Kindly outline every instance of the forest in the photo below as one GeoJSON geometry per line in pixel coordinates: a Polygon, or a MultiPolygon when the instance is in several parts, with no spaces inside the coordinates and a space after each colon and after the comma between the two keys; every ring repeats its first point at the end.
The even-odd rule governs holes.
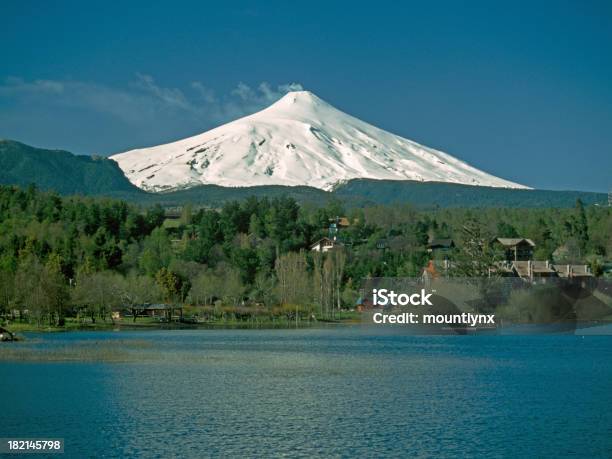
{"type": "Polygon", "coordinates": [[[429,261],[428,242],[433,238],[452,238],[457,246],[453,255],[460,261],[477,238],[484,251],[493,237],[527,237],[536,243],[534,259],[587,263],[595,275],[602,275],[606,261],[612,258],[612,208],[600,206],[585,206],[578,200],[574,208],[522,209],[518,208],[444,209],[420,210],[409,204],[345,209],[340,201],[329,201],[320,206],[297,203],[292,197],[253,197],[224,203],[217,208],[196,208],[186,204],[172,219],[161,205],[144,207],[114,199],[60,195],[30,187],[0,186],[0,313],[5,317],[16,315],[32,323],[61,325],[68,316],[90,322],[113,320],[111,312],[149,303],[177,304],[208,311],[211,316],[231,314],[234,318],[252,314],[331,318],[355,306],[362,278],[384,276],[418,276],[429,261]],[[330,223],[343,216],[351,224],[338,230],[339,247],[326,253],[310,251],[311,244],[328,235],[330,223]]]}

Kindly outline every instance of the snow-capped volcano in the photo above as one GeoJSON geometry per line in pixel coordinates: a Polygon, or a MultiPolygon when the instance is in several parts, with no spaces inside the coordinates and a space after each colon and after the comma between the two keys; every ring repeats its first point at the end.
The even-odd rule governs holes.
{"type": "Polygon", "coordinates": [[[447,154],[421,145],[373,126],[338,110],[309,91],[298,91],[288,93],[266,109],[195,136],[167,144],[134,150],[112,156],[132,183],[147,191],[165,191],[205,184],[213,184],[230,187],[266,185],[305,185],[327,190],[344,181],[357,178],[450,182],[474,185],[514,188],[527,187],[485,173],[447,154]]]}

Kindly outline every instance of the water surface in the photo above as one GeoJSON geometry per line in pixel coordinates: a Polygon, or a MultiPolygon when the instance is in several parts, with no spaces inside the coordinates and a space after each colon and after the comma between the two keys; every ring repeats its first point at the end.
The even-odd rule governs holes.
{"type": "Polygon", "coordinates": [[[471,456],[612,457],[612,336],[378,336],[353,327],[326,329],[286,330],[197,330],[106,332],[81,332],[29,335],[27,341],[0,347],[0,437],[64,437],[66,457],[251,457],[255,456],[292,457],[471,456]]]}

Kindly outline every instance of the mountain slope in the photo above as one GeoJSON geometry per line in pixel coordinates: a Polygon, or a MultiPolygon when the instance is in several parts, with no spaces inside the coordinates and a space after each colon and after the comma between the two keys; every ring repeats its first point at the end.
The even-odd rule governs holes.
{"type": "Polygon", "coordinates": [[[448,207],[463,208],[486,208],[490,207],[505,208],[566,208],[575,206],[576,200],[581,199],[585,205],[606,205],[608,196],[604,193],[501,188],[483,187],[449,183],[361,179],[355,179],[337,187],[334,191],[328,192],[312,187],[297,186],[291,187],[278,185],[245,187],[223,187],[215,185],[200,185],[187,189],[164,193],[143,193],[131,199],[146,205],[157,203],[166,206],[180,206],[189,203],[196,206],[217,207],[223,203],[234,200],[242,200],[252,196],[273,198],[283,196],[289,196],[301,203],[307,203],[316,206],[324,206],[331,200],[339,201],[347,208],[363,207],[377,205],[409,204],[417,208],[448,207]]]}
{"type": "Polygon", "coordinates": [[[424,146],[382,130],[338,110],[308,91],[299,91],[289,93],[266,109],[196,136],[159,146],[134,150],[112,156],[132,183],[147,191],[166,191],[188,188],[203,184],[214,184],[228,187],[269,185],[308,186],[329,190],[338,184],[353,179],[372,179],[434,181],[509,188],[527,188],[521,185],[487,174],[447,154],[424,146]]]}
{"type": "Polygon", "coordinates": [[[604,193],[577,191],[563,191],[524,189],[516,189],[474,186],[450,183],[379,180],[362,179],[364,180],[352,180],[336,189],[334,193],[335,198],[347,203],[357,202],[361,205],[383,204],[387,205],[409,203],[417,207],[428,207],[432,206],[474,208],[499,207],[544,208],[555,207],[559,208],[575,206],[576,200],[580,198],[585,205],[597,205],[606,206],[608,196],[604,193]]]}
{"type": "Polygon", "coordinates": [[[62,194],[111,195],[119,195],[144,194],[140,189],[132,185],[115,162],[106,158],[97,158],[86,156],[75,155],[66,151],[41,149],[10,140],[0,140],[0,184],[27,186],[32,183],[45,190],[54,190],[62,194]]]}

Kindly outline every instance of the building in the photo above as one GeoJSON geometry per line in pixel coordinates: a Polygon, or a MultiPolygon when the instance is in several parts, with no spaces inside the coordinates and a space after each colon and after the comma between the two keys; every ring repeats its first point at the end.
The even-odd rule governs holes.
{"type": "Polygon", "coordinates": [[[328,237],[332,239],[336,239],[341,229],[349,227],[350,225],[349,219],[346,217],[335,217],[337,218],[330,219],[330,223],[328,229],[328,237]]]}
{"type": "Polygon", "coordinates": [[[145,303],[147,304],[135,305],[130,307],[130,308],[134,322],[138,316],[145,316],[162,319],[171,320],[178,315],[178,321],[182,321],[183,315],[183,308],[181,305],[165,304],[166,303],[151,304],[145,303]]]}
{"type": "Polygon", "coordinates": [[[455,248],[455,244],[453,240],[449,238],[446,239],[432,238],[428,244],[427,249],[428,252],[431,253],[434,258],[448,258],[448,254],[455,248]]]}
{"type": "Polygon", "coordinates": [[[493,240],[493,245],[504,251],[504,259],[507,261],[523,261],[532,260],[535,247],[535,243],[531,239],[523,238],[497,238],[493,240]]]}
{"type": "Polygon", "coordinates": [[[588,265],[582,264],[581,265],[575,264],[556,264],[552,266],[557,273],[559,277],[568,279],[575,278],[593,277],[588,265]]]}
{"type": "Polygon", "coordinates": [[[518,277],[529,282],[544,283],[551,278],[563,278],[567,279],[593,276],[587,265],[555,265],[546,260],[529,260],[525,261],[520,260],[511,262],[505,261],[499,262],[495,267],[491,268],[491,274],[495,274],[504,277],[518,277]]]}
{"type": "Polygon", "coordinates": [[[324,253],[334,249],[343,246],[339,241],[325,237],[310,245],[310,251],[320,252],[324,253]]]}
{"type": "Polygon", "coordinates": [[[358,312],[363,312],[364,310],[368,310],[373,308],[373,304],[371,299],[368,297],[360,296],[356,302],[355,305],[355,310],[358,312]]]}
{"type": "Polygon", "coordinates": [[[544,261],[534,261],[530,260],[524,261],[513,261],[511,266],[514,273],[522,279],[534,282],[539,280],[544,281],[548,278],[558,277],[558,274],[548,260],[544,261]]]}

